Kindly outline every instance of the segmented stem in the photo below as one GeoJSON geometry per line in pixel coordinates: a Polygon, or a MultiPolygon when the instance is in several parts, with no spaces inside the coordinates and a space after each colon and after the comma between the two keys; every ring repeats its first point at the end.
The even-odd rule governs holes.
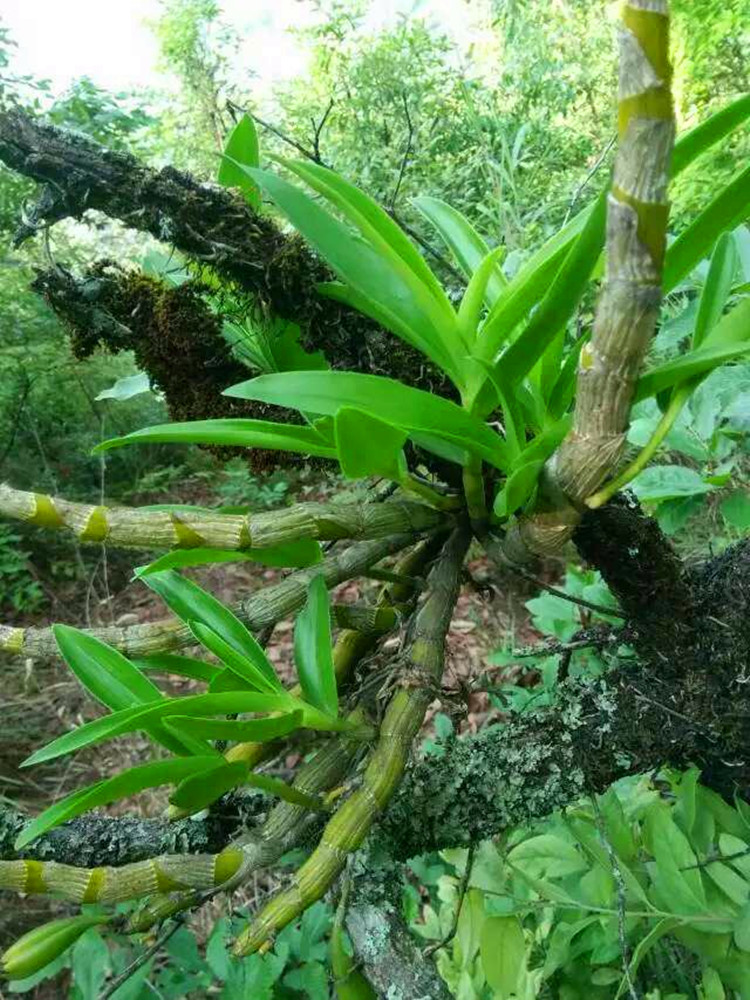
{"type": "Polygon", "coordinates": [[[278,510],[242,515],[231,515],[208,511],[172,510],[145,510],[137,508],[97,506],[70,502],[58,497],[21,491],[0,483],[0,515],[48,529],[69,530],[80,542],[105,543],[111,546],[139,549],[187,549],[199,547],[229,550],[266,549],[304,538],[322,540],[381,538],[402,531],[420,532],[437,527],[442,519],[439,512],[421,503],[392,500],[385,503],[356,503],[338,504],[304,503],[278,510]]]}
{"type": "Polygon", "coordinates": [[[41,862],[33,860],[0,861],[0,888],[28,894],[46,893],[55,894],[78,903],[115,903],[139,897],[188,889],[206,890],[221,884],[233,877],[239,870],[243,861],[242,848],[231,846],[217,855],[166,855],[118,867],[82,868],[55,862],[41,862]]]}
{"type": "Polygon", "coordinates": [[[433,686],[439,682],[443,670],[446,635],[460,587],[460,571],[468,544],[468,535],[458,529],[449,539],[429,576],[425,600],[416,617],[406,660],[409,672],[408,685],[400,688],[392,699],[384,715],[378,740],[363,774],[359,788],[342,804],[328,823],[314,852],[295,874],[292,885],[270,900],[235,944],[235,953],[245,955],[266,947],[275,934],[325,893],[342,871],[348,855],[362,844],[377,816],[386,806],[400,781],[409,758],[412,743],[422,724],[427,707],[434,696],[433,686]]]}
{"type": "MultiPolygon", "coordinates": [[[[258,832],[240,839],[216,855],[165,855],[118,867],[81,868],[69,865],[31,860],[0,861],[0,888],[25,893],[54,893],[78,903],[115,903],[130,899],[189,890],[201,892],[230,883],[236,876],[273,863],[292,846],[315,819],[315,815],[302,806],[281,801],[274,807],[258,832]]],[[[361,744],[357,740],[342,738],[327,741],[310,762],[302,766],[293,784],[295,789],[309,796],[320,796],[342,781],[361,744]]],[[[352,722],[363,721],[362,713],[354,711],[349,717],[352,722]]]]}
{"type": "MultiPolygon", "coordinates": [[[[415,540],[415,533],[402,533],[385,538],[356,543],[341,553],[330,554],[321,564],[292,573],[277,584],[254,594],[233,608],[235,613],[252,631],[259,631],[298,611],[304,603],[309,583],[313,576],[322,574],[329,589],[340,583],[361,575],[386,556],[404,548],[415,540]]],[[[108,627],[84,630],[129,656],[142,657],[195,644],[195,638],[187,626],[173,618],[152,623],[122,627],[108,627]]],[[[0,652],[21,656],[51,657],[57,655],[57,646],[51,628],[15,628],[11,626],[0,626],[0,652]]]]}
{"type": "Polygon", "coordinates": [[[658,317],[668,215],[667,191],[675,128],[671,92],[672,71],[669,60],[669,14],[667,0],[630,0],[623,5],[619,33],[620,65],[618,121],[619,145],[608,204],[606,280],[599,299],[592,340],[581,350],[573,428],[554,458],[549,474],[568,502],[549,514],[527,519],[520,526],[521,539],[529,550],[547,555],[558,551],[571,536],[585,501],[615,469],[623,450],[635,384],[658,317]]]}

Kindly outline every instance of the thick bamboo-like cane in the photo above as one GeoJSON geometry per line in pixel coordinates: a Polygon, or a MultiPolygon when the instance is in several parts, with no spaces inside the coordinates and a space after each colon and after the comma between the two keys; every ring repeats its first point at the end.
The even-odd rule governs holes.
{"type": "MultiPolygon", "coordinates": [[[[329,555],[322,563],[294,572],[276,584],[254,594],[233,608],[235,613],[252,631],[259,631],[294,613],[303,606],[310,580],[321,573],[329,589],[345,581],[361,575],[386,556],[399,551],[415,540],[415,533],[402,533],[389,537],[356,543],[342,552],[329,555]]],[[[152,623],[121,627],[105,627],[85,631],[130,656],[143,657],[196,644],[195,638],[186,625],[173,618],[152,623]]],[[[0,625],[0,653],[31,657],[51,657],[57,655],[57,646],[51,628],[18,628],[0,625]]]]}
{"type": "Polygon", "coordinates": [[[667,0],[629,0],[623,4],[619,32],[620,67],[618,119],[619,143],[608,204],[606,281],[599,298],[592,340],[581,350],[573,428],[547,469],[552,485],[550,510],[524,518],[508,538],[507,553],[521,561],[528,551],[544,555],[557,553],[571,537],[586,499],[614,472],[623,451],[635,384],[658,317],[669,207],[667,192],[675,128],[671,91],[672,72],[669,57],[669,12],[667,0]]]}
{"type": "Polygon", "coordinates": [[[380,538],[404,531],[424,531],[437,527],[444,515],[424,504],[395,500],[382,503],[354,503],[338,504],[304,503],[278,510],[240,515],[180,510],[168,511],[145,510],[137,508],[97,506],[70,502],[58,497],[21,491],[0,483],[0,517],[12,518],[45,528],[69,530],[80,542],[105,543],[110,546],[138,549],[187,549],[200,547],[227,550],[267,549],[304,538],[322,540],[359,540],[380,538]]]}
{"type": "Polygon", "coordinates": [[[318,846],[293,877],[292,885],[270,900],[236,942],[235,953],[245,955],[266,947],[275,934],[325,893],[342,871],[349,854],[361,845],[379,814],[386,806],[401,779],[410,755],[412,743],[422,725],[427,708],[434,695],[434,685],[439,683],[443,671],[446,635],[460,587],[460,573],[468,542],[468,533],[458,530],[453,533],[429,576],[426,598],[416,617],[406,660],[410,676],[404,678],[405,683],[393,697],[384,715],[377,743],[362,776],[360,786],[340,807],[326,826],[318,846]]]}

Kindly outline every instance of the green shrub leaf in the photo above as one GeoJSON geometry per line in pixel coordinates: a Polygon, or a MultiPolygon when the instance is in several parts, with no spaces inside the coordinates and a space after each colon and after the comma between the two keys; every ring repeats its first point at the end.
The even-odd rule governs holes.
{"type": "Polygon", "coordinates": [[[481,933],[480,950],[482,965],[487,981],[495,996],[503,1000],[514,995],[522,995],[521,983],[526,967],[526,947],[523,929],[517,916],[488,916],[484,922],[481,933]]]}

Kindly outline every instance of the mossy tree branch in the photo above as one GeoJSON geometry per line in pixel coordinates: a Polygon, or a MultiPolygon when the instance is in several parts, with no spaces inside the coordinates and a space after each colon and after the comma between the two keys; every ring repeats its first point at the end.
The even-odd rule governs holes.
{"type": "Polygon", "coordinates": [[[201,182],[171,167],[153,170],[128,153],[111,151],[88,138],[42,122],[17,108],[0,113],[0,160],[15,171],[44,185],[34,206],[28,210],[14,237],[17,245],[40,229],[66,218],[79,219],[92,209],[176,248],[199,265],[209,267],[231,285],[250,295],[253,302],[266,314],[299,324],[306,348],[324,351],[335,367],[385,374],[441,391],[449,391],[444,376],[413,350],[349,307],[316,293],[316,284],[332,279],[328,269],[297,236],[282,232],[270,216],[253,210],[237,192],[201,182]]]}

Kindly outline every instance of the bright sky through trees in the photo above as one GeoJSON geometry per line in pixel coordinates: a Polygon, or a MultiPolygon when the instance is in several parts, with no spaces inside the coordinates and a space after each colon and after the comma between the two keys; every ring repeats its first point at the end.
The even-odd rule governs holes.
{"type": "MultiPolygon", "coordinates": [[[[161,7],[159,0],[124,0],[115,4],[109,0],[1,0],[0,15],[18,46],[14,69],[50,79],[56,92],[62,91],[77,77],[88,76],[102,89],[123,89],[146,85],[164,85],[164,79],[157,74],[157,44],[146,22],[157,18],[161,7]]],[[[221,4],[226,20],[238,26],[248,41],[244,53],[263,90],[274,81],[300,73],[305,67],[305,54],[287,29],[313,23],[317,15],[309,0],[224,0],[221,4]]],[[[374,27],[391,22],[400,14],[412,13],[426,17],[454,37],[462,48],[470,39],[476,6],[467,0],[373,0],[368,20],[374,27]]]]}

